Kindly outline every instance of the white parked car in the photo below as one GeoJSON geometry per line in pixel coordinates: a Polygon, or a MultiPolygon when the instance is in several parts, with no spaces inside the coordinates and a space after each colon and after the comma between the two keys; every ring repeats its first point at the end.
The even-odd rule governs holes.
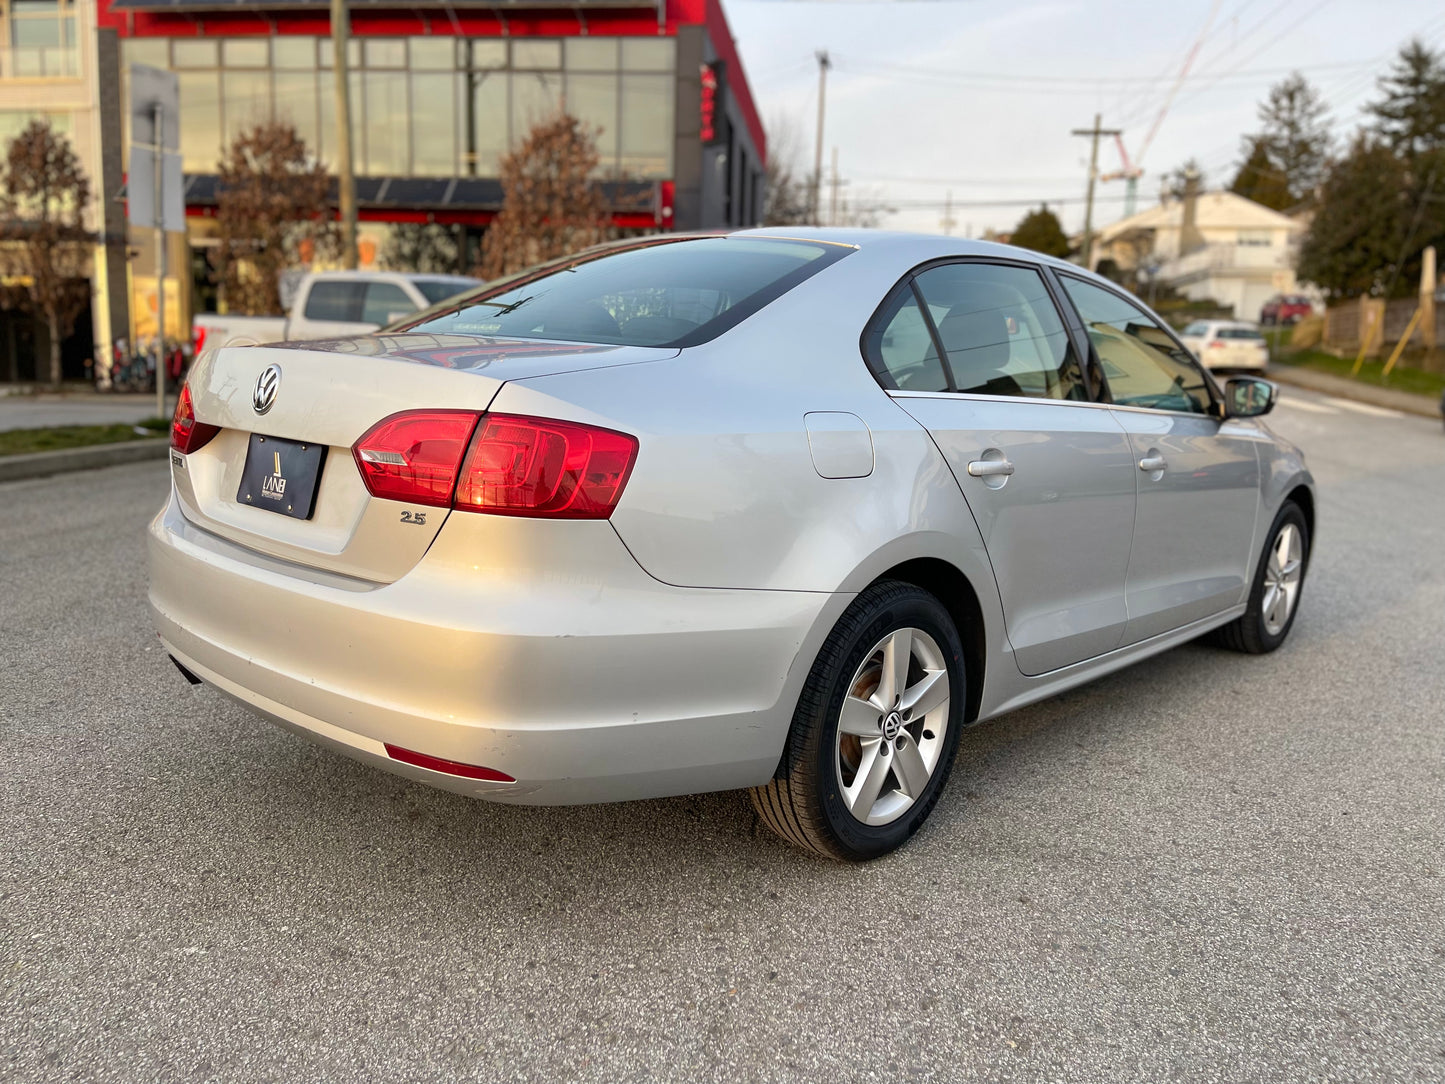
{"type": "Polygon", "coordinates": [[[480,280],[471,277],[393,272],[309,272],[296,285],[294,298],[287,316],[260,316],[200,314],[193,319],[192,339],[197,357],[207,347],[305,341],[351,336],[371,332],[480,284],[480,280]]]}
{"type": "Polygon", "coordinates": [[[1181,340],[1207,368],[1213,371],[1239,370],[1262,371],[1267,368],[1269,357],[1268,346],[1257,326],[1248,323],[1232,321],[1195,321],[1187,326],[1181,334],[1181,340]]]}

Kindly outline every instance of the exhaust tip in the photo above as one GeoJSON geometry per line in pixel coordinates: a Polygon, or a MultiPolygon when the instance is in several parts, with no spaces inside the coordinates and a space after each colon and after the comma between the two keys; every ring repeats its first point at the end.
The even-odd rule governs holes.
{"type": "Polygon", "coordinates": [[[170,660],[189,684],[193,686],[202,684],[202,679],[189,670],[172,655],[168,655],[170,660]]]}

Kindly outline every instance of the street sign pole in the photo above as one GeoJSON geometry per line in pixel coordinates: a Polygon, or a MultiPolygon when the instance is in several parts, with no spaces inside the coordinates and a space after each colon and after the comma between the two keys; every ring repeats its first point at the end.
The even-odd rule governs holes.
{"type": "Polygon", "coordinates": [[[157,305],[156,391],[157,417],[166,417],[165,388],[165,332],[167,253],[164,214],[164,170],[163,166],[164,146],[164,119],[162,106],[157,102],[153,110],[156,136],[155,155],[155,206],[157,212],[155,218],[156,246],[158,274],[157,305]]]}

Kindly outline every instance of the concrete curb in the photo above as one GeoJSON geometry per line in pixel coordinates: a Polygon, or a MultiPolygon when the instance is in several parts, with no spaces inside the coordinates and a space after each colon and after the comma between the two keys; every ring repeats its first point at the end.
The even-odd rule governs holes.
{"type": "Polygon", "coordinates": [[[0,482],[46,477],[63,473],[165,458],[169,445],[169,439],[144,439],[135,441],[87,446],[56,451],[7,456],[0,456],[0,482]]]}
{"type": "Polygon", "coordinates": [[[1304,388],[1340,398],[1348,399],[1437,420],[1441,419],[1441,403],[1427,396],[1364,384],[1354,380],[1287,365],[1270,365],[1266,376],[1279,383],[1304,388]]]}

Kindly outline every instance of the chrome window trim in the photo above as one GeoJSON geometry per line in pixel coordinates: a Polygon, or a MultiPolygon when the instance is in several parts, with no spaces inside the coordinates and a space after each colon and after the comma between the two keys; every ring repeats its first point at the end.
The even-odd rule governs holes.
{"type": "Polygon", "coordinates": [[[1012,396],[943,391],[939,392],[911,391],[883,389],[892,398],[923,398],[988,402],[1001,401],[1013,403],[1046,404],[1079,408],[1099,409],[1175,417],[1207,419],[1218,423],[1222,420],[1212,414],[1196,412],[1177,411],[1160,408],[1150,408],[1114,403],[1103,403],[1090,401],[1021,396],[1012,396]]]}

